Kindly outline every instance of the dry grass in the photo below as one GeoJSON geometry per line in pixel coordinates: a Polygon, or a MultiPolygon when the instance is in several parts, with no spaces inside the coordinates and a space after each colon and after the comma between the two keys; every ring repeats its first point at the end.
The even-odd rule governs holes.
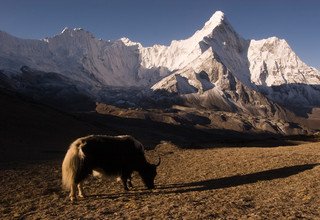
{"type": "Polygon", "coordinates": [[[67,192],[62,191],[60,185],[61,161],[53,161],[36,164],[18,164],[0,170],[0,213],[1,219],[299,219],[320,219],[320,143],[308,143],[297,146],[270,148],[256,148],[252,147],[193,150],[181,150],[168,143],[163,143],[157,147],[158,153],[162,155],[162,163],[159,168],[156,180],[157,189],[151,191],[145,190],[140,178],[136,175],[133,179],[134,190],[124,194],[121,185],[112,178],[104,180],[90,178],[85,182],[85,187],[88,197],[72,203],[67,198],[67,192]]]}

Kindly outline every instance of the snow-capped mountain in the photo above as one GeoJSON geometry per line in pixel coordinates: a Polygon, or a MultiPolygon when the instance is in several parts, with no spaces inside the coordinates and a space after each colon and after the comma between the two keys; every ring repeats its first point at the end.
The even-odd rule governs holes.
{"type": "MultiPolygon", "coordinates": [[[[257,41],[255,40],[245,40],[236,33],[222,12],[216,12],[209,21],[205,24],[204,28],[198,31],[191,37],[184,41],[194,42],[199,40],[197,44],[183,44],[186,45],[194,45],[193,50],[189,49],[185,57],[192,57],[185,66],[182,65],[180,69],[176,69],[174,73],[163,79],[151,88],[155,90],[165,90],[182,94],[189,101],[191,96],[193,101],[198,100],[197,104],[204,106],[210,106],[214,105],[223,109],[227,106],[237,107],[241,109],[247,108],[251,109],[262,110],[270,105],[261,104],[268,102],[262,98],[255,95],[248,105],[243,100],[239,100],[240,95],[239,88],[244,88],[247,93],[255,94],[262,93],[272,100],[283,105],[305,107],[316,106],[320,106],[320,99],[318,98],[320,94],[320,72],[314,68],[308,66],[299,59],[299,58],[292,50],[285,40],[274,37],[257,41]],[[200,37],[198,37],[200,33],[205,33],[200,37]]],[[[170,51],[173,43],[166,49],[170,51]]],[[[174,69],[167,65],[168,69],[174,69]]]]}
{"type": "Polygon", "coordinates": [[[276,86],[284,84],[302,83],[307,84],[319,84],[320,78],[319,72],[314,68],[308,66],[300,60],[284,39],[280,39],[275,37],[272,37],[267,39],[257,41],[253,40],[250,41],[250,45],[248,51],[248,59],[250,63],[249,69],[250,67],[251,79],[252,83],[259,85],[270,87],[271,86],[276,86]]]}
{"type": "Polygon", "coordinates": [[[22,66],[27,66],[41,71],[56,72],[76,81],[84,82],[88,84],[96,84],[120,86],[128,86],[136,84],[137,81],[134,73],[138,67],[139,57],[136,46],[131,46],[125,45],[121,39],[112,43],[94,38],[90,33],[82,29],[69,29],[65,28],[61,33],[53,37],[42,40],[24,40],[13,37],[3,32],[0,33],[0,41],[3,42],[0,46],[0,53],[1,61],[0,68],[13,72],[17,72],[22,66]]]}
{"type": "Polygon", "coordinates": [[[25,40],[14,37],[4,32],[0,32],[0,67],[1,73],[18,81],[16,76],[20,74],[20,67],[25,66],[36,71],[40,71],[42,76],[45,72],[57,73],[68,79],[68,83],[72,82],[82,90],[94,96],[101,93],[101,87],[140,87],[157,91],[161,90],[180,96],[190,104],[231,111],[240,110],[247,112],[276,112],[272,100],[278,103],[295,105],[300,103],[307,107],[320,105],[320,87],[320,72],[302,62],[285,40],[274,37],[261,40],[247,40],[238,35],[226,18],[223,12],[218,11],[204,24],[203,28],[197,31],[188,39],[171,42],[170,46],[156,45],[149,47],[144,47],[139,43],[133,42],[125,37],[115,41],[107,41],[95,38],[92,34],[80,28],[74,29],[65,28],[61,33],[55,36],[41,40],[25,40]]]}

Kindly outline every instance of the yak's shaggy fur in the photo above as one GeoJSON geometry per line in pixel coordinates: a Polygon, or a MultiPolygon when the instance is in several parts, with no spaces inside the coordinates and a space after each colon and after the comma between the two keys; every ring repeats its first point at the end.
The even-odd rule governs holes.
{"type": "Polygon", "coordinates": [[[143,145],[133,137],[128,135],[115,136],[97,135],[92,135],[79,138],[72,143],[69,148],[62,163],[62,182],[63,188],[70,190],[70,199],[74,201],[76,188],[78,187],[80,197],[84,197],[82,186],[82,182],[87,176],[95,171],[107,175],[120,175],[125,190],[128,190],[128,186],[132,188],[131,179],[131,175],[133,171],[137,171],[141,177],[146,186],[150,189],[154,188],[154,181],[156,174],[156,168],[160,163],[160,157],[159,159],[159,163],[155,165],[148,163],[145,157],[143,145]]]}

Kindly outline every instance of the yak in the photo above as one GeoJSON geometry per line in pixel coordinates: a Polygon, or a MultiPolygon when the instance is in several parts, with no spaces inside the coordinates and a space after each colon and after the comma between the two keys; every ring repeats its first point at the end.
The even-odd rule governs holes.
{"type": "Polygon", "coordinates": [[[82,185],[83,180],[95,171],[104,175],[119,175],[122,181],[125,190],[128,190],[128,186],[132,188],[131,180],[131,176],[134,171],[138,172],[147,188],[152,190],[154,187],[154,180],[157,174],[156,168],[160,165],[161,160],[160,156],[157,164],[152,164],[147,161],[144,152],[144,148],[142,144],[132,136],[128,135],[111,136],[103,135],[90,135],[76,139],[70,146],[64,158],[62,165],[62,184],[65,189],[70,190],[70,194],[69,197],[72,202],[75,198],[76,188],[78,188],[79,193],[79,197],[84,197],[82,185]]]}

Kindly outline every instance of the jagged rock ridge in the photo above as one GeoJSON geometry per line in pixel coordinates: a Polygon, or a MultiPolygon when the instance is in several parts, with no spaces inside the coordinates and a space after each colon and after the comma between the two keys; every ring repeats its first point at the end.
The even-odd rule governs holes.
{"type": "Polygon", "coordinates": [[[290,47],[285,40],[274,37],[261,40],[244,40],[232,27],[223,12],[218,11],[206,22],[203,28],[197,31],[188,39],[171,42],[170,46],[156,45],[149,47],[144,47],[139,43],[133,42],[125,37],[115,41],[107,41],[95,38],[92,34],[80,28],[72,29],[65,28],[61,33],[55,36],[41,40],[26,40],[17,38],[0,31],[0,64],[1,73],[7,77],[17,80],[22,66],[26,66],[45,75],[46,72],[57,73],[65,81],[74,83],[77,89],[97,99],[104,97],[103,88],[122,88],[139,87],[153,91],[163,91],[174,94],[183,99],[185,104],[228,111],[237,111],[267,116],[279,114],[280,107],[274,103],[294,105],[301,104],[306,107],[320,106],[319,94],[320,76],[319,71],[303,63],[290,47]]]}

